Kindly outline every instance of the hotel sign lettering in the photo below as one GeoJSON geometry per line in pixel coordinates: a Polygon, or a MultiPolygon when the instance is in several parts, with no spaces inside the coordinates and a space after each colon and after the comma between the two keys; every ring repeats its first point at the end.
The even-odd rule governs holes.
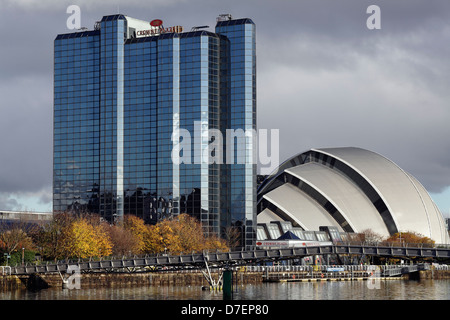
{"type": "Polygon", "coordinates": [[[183,27],[181,26],[172,26],[174,27],[162,28],[146,30],[140,30],[136,32],[137,36],[152,36],[161,34],[166,33],[180,33],[183,31],[183,27]]]}
{"type": "Polygon", "coordinates": [[[165,28],[162,25],[163,21],[158,19],[150,21],[150,25],[154,28],[147,30],[140,30],[135,33],[139,37],[148,36],[152,36],[161,34],[166,33],[179,33],[183,32],[183,27],[181,26],[176,26],[165,28]]]}

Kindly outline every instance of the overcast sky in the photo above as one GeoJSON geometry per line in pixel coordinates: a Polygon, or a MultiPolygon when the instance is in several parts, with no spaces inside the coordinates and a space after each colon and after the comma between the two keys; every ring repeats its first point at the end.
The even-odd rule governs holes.
{"type": "Polygon", "coordinates": [[[213,31],[218,14],[229,13],[235,18],[252,18],[257,29],[257,86],[258,128],[280,129],[280,161],[311,148],[350,146],[362,147],[382,154],[416,177],[429,191],[444,215],[449,216],[450,204],[450,0],[398,0],[394,1],[334,0],[219,0],[134,0],[122,1],[0,0],[0,210],[27,210],[50,211],[52,174],[53,41],[57,34],[71,32],[66,26],[68,5],[76,4],[81,8],[81,25],[93,30],[94,23],[105,15],[120,13],[143,20],[163,19],[166,26],[181,25],[187,30],[194,26],[209,25],[213,31]],[[372,15],[365,12],[370,4],[381,8],[381,30],[369,30],[365,22],[372,15]]]}

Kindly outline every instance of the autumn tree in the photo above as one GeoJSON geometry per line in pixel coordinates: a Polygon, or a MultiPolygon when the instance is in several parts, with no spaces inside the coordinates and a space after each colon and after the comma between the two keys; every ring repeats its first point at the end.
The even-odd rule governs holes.
{"type": "Polygon", "coordinates": [[[35,233],[34,238],[34,242],[36,243],[39,253],[43,256],[50,259],[55,259],[60,258],[64,256],[62,242],[64,239],[65,234],[65,230],[70,227],[71,223],[75,220],[75,216],[71,214],[63,212],[55,214],[53,218],[49,223],[45,224],[35,233]]]}
{"type": "Polygon", "coordinates": [[[131,231],[126,229],[122,226],[116,226],[114,225],[109,227],[108,231],[109,233],[109,237],[112,243],[112,255],[121,255],[138,254],[140,250],[139,244],[140,244],[138,237],[131,232],[131,231]]]}
{"type": "Polygon", "coordinates": [[[33,245],[32,241],[25,231],[19,228],[12,228],[14,229],[4,231],[0,233],[0,249],[4,252],[9,254],[15,251],[24,248],[32,249],[33,245]]]}
{"type": "Polygon", "coordinates": [[[172,254],[178,254],[182,252],[196,252],[208,249],[213,249],[228,250],[228,248],[223,240],[213,235],[206,237],[204,234],[201,223],[196,219],[186,214],[181,214],[176,217],[160,221],[154,225],[145,225],[143,220],[135,216],[129,215],[125,217],[123,226],[138,238],[140,253],[157,254],[157,253],[168,252],[172,254]]]}
{"type": "Polygon", "coordinates": [[[408,231],[406,232],[399,232],[392,235],[388,238],[387,237],[386,242],[391,243],[395,243],[399,245],[410,244],[421,244],[434,245],[435,241],[419,233],[412,231],[408,231]]]}
{"type": "MultiPolygon", "coordinates": [[[[17,255],[20,257],[17,261],[22,261],[22,255],[30,256],[32,261],[34,256],[34,252],[36,248],[30,235],[34,232],[34,226],[21,221],[10,223],[0,222],[0,252],[5,253],[12,258],[17,255]]],[[[0,260],[4,258],[3,253],[0,257],[0,260]]]]}
{"type": "Polygon", "coordinates": [[[185,252],[200,251],[204,249],[205,239],[201,224],[199,223],[197,219],[187,214],[181,214],[175,219],[168,221],[162,222],[170,225],[179,242],[180,251],[185,252]]]}
{"type": "Polygon", "coordinates": [[[151,226],[147,226],[147,229],[144,234],[143,243],[141,251],[145,253],[152,254],[156,254],[162,252],[163,252],[168,248],[164,246],[162,239],[163,241],[164,237],[165,236],[161,234],[161,230],[158,226],[154,225],[149,225],[151,226]]]}
{"type": "Polygon", "coordinates": [[[206,238],[204,246],[206,250],[212,250],[229,251],[229,246],[227,246],[226,241],[223,239],[222,239],[215,235],[210,235],[210,236],[206,238]]]}
{"type": "Polygon", "coordinates": [[[100,217],[96,215],[85,214],[79,215],[68,213],[59,213],[54,215],[54,217],[52,221],[42,226],[40,230],[37,232],[34,240],[40,252],[44,257],[52,259],[61,259],[69,257],[85,258],[92,257],[98,257],[110,255],[112,251],[112,245],[108,231],[109,225],[101,221],[100,217]]]}
{"type": "Polygon", "coordinates": [[[145,248],[146,241],[146,237],[148,237],[148,226],[145,225],[144,220],[138,217],[131,215],[125,215],[123,223],[123,228],[131,233],[136,239],[136,249],[138,253],[145,253],[146,249],[145,248]]]}
{"type": "Polygon", "coordinates": [[[169,252],[173,254],[181,253],[182,249],[180,237],[178,236],[174,230],[173,225],[170,220],[164,220],[152,226],[148,226],[148,231],[146,235],[145,244],[145,249],[146,253],[154,253],[169,252]]]}
{"type": "Polygon", "coordinates": [[[225,245],[230,248],[235,248],[241,245],[241,232],[239,227],[232,226],[228,226],[230,227],[225,228],[223,234],[225,245]]]}
{"type": "Polygon", "coordinates": [[[203,230],[202,225],[197,219],[187,214],[181,214],[173,219],[160,222],[161,226],[167,226],[168,233],[162,235],[171,240],[170,244],[172,249],[171,252],[175,253],[186,252],[198,252],[204,250],[214,250],[218,249],[223,250],[229,250],[224,241],[212,233],[210,235],[206,236],[203,230]]]}
{"type": "Polygon", "coordinates": [[[62,247],[65,257],[72,257],[85,258],[94,257],[100,257],[110,255],[112,251],[112,244],[106,230],[106,226],[102,224],[91,224],[88,219],[80,217],[71,223],[69,227],[64,230],[64,234],[62,242],[62,247]]]}
{"type": "Polygon", "coordinates": [[[364,242],[369,243],[378,243],[382,241],[383,241],[383,236],[375,232],[371,229],[364,229],[355,236],[354,239],[356,241],[364,242]]]}
{"type": "Polygon", "coordinates": [[[33,250],[34,246],[33,242],[31,238],[22,228],[16,226],[8,230],[3,229],[0,233],[0,251],[6,253],[10,255],[14,252],[24,249],[29,250],[33,250]]]}

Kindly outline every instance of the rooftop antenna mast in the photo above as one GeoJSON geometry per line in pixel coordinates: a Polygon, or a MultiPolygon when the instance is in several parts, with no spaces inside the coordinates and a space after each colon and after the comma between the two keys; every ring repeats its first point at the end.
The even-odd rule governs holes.
{"type": "Polygon", "coordinates": [[[210,27],[206,25],[204,26],[196,26],[192,27],[191,31],[197,31],[197,30],[209,28],[210,27]]]}

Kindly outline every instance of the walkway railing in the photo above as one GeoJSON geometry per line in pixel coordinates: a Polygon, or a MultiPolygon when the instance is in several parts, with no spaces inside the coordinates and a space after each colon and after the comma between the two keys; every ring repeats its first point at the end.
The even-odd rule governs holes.
{"type": "Polygon", "coordinates": [[[2,275],[9,275],[7,274],[11,275],[11,267],[9,266],[0,266],[0,269],[2,273],[2,275]]]}
{"type": "Polygon", "coordinates": [[[450,249],[450,244],[424,243],[410,243],[403,241],[398,241],[394,242],[390,241],[378,241],[380,242],[372,241],[340,241],[333,244],[340,245],[347,245],[366,246],[389,247],[396,247],[415,248],[446,249],[450,249]]]}
{"type": "Polygon", "coordinates": [[[377,278],[382,278],[397,277],[409,273],[424,270],[430,270],[430,264],[420,264],[418,265],[386,265],[382,266],[378,265],[342,265],[338,266],[334,265],[306,266],[252,266],[246,267],[244,272],[262,272],[265,281],[279,281],[281,280],[294,281],[306,279],[336,280],[367,279],[372,277],[377,278]]]}
{"type": "Polygon", "coordinates": [[[449,265],[431,265],[427,263],[423,264],[416,264],[380,265],[286,265],[264,266],[244,266],[239,268],[240,271],[255,272],[313,272],[337,272],[368,271],[372,271],[378,267],[381,271],[391,270],[395,270],[405,268],[410,268],[414,266],[424,266],[426,270],[433,268],[436,270],[450,270],[449,265]]]}
{"type": "Polygon", "coordinates": [[[368,255],[390,257],[415,257],[450,258],[450,250],[441,246],[430,247],[425,244],[402,246],[404,247],[383,246],[382,243],[374,245],[363,245],[354,243],[342,242],[333,244],[327,243],[314,246],[261,249],[245,251],[223,252],[207,252],[177,255],[139,256],[115,258],[80,260],[67,260],[49,263],[32,265],[25,265],[13,267],[8,271],[13,274],[23,274],[57,272],[64,272],[70,265],[77,265],[82,272],[96,271],[111,272],[115,270],[132,270],[161,271],[167,268],[172,268],[177,270],[204,267],[206,263],[212,268],[229,267],[236,265],[246,265],[260,263],[267,261],[274,261],[296,259],[307,256],[330,254],[368,255]]]}

